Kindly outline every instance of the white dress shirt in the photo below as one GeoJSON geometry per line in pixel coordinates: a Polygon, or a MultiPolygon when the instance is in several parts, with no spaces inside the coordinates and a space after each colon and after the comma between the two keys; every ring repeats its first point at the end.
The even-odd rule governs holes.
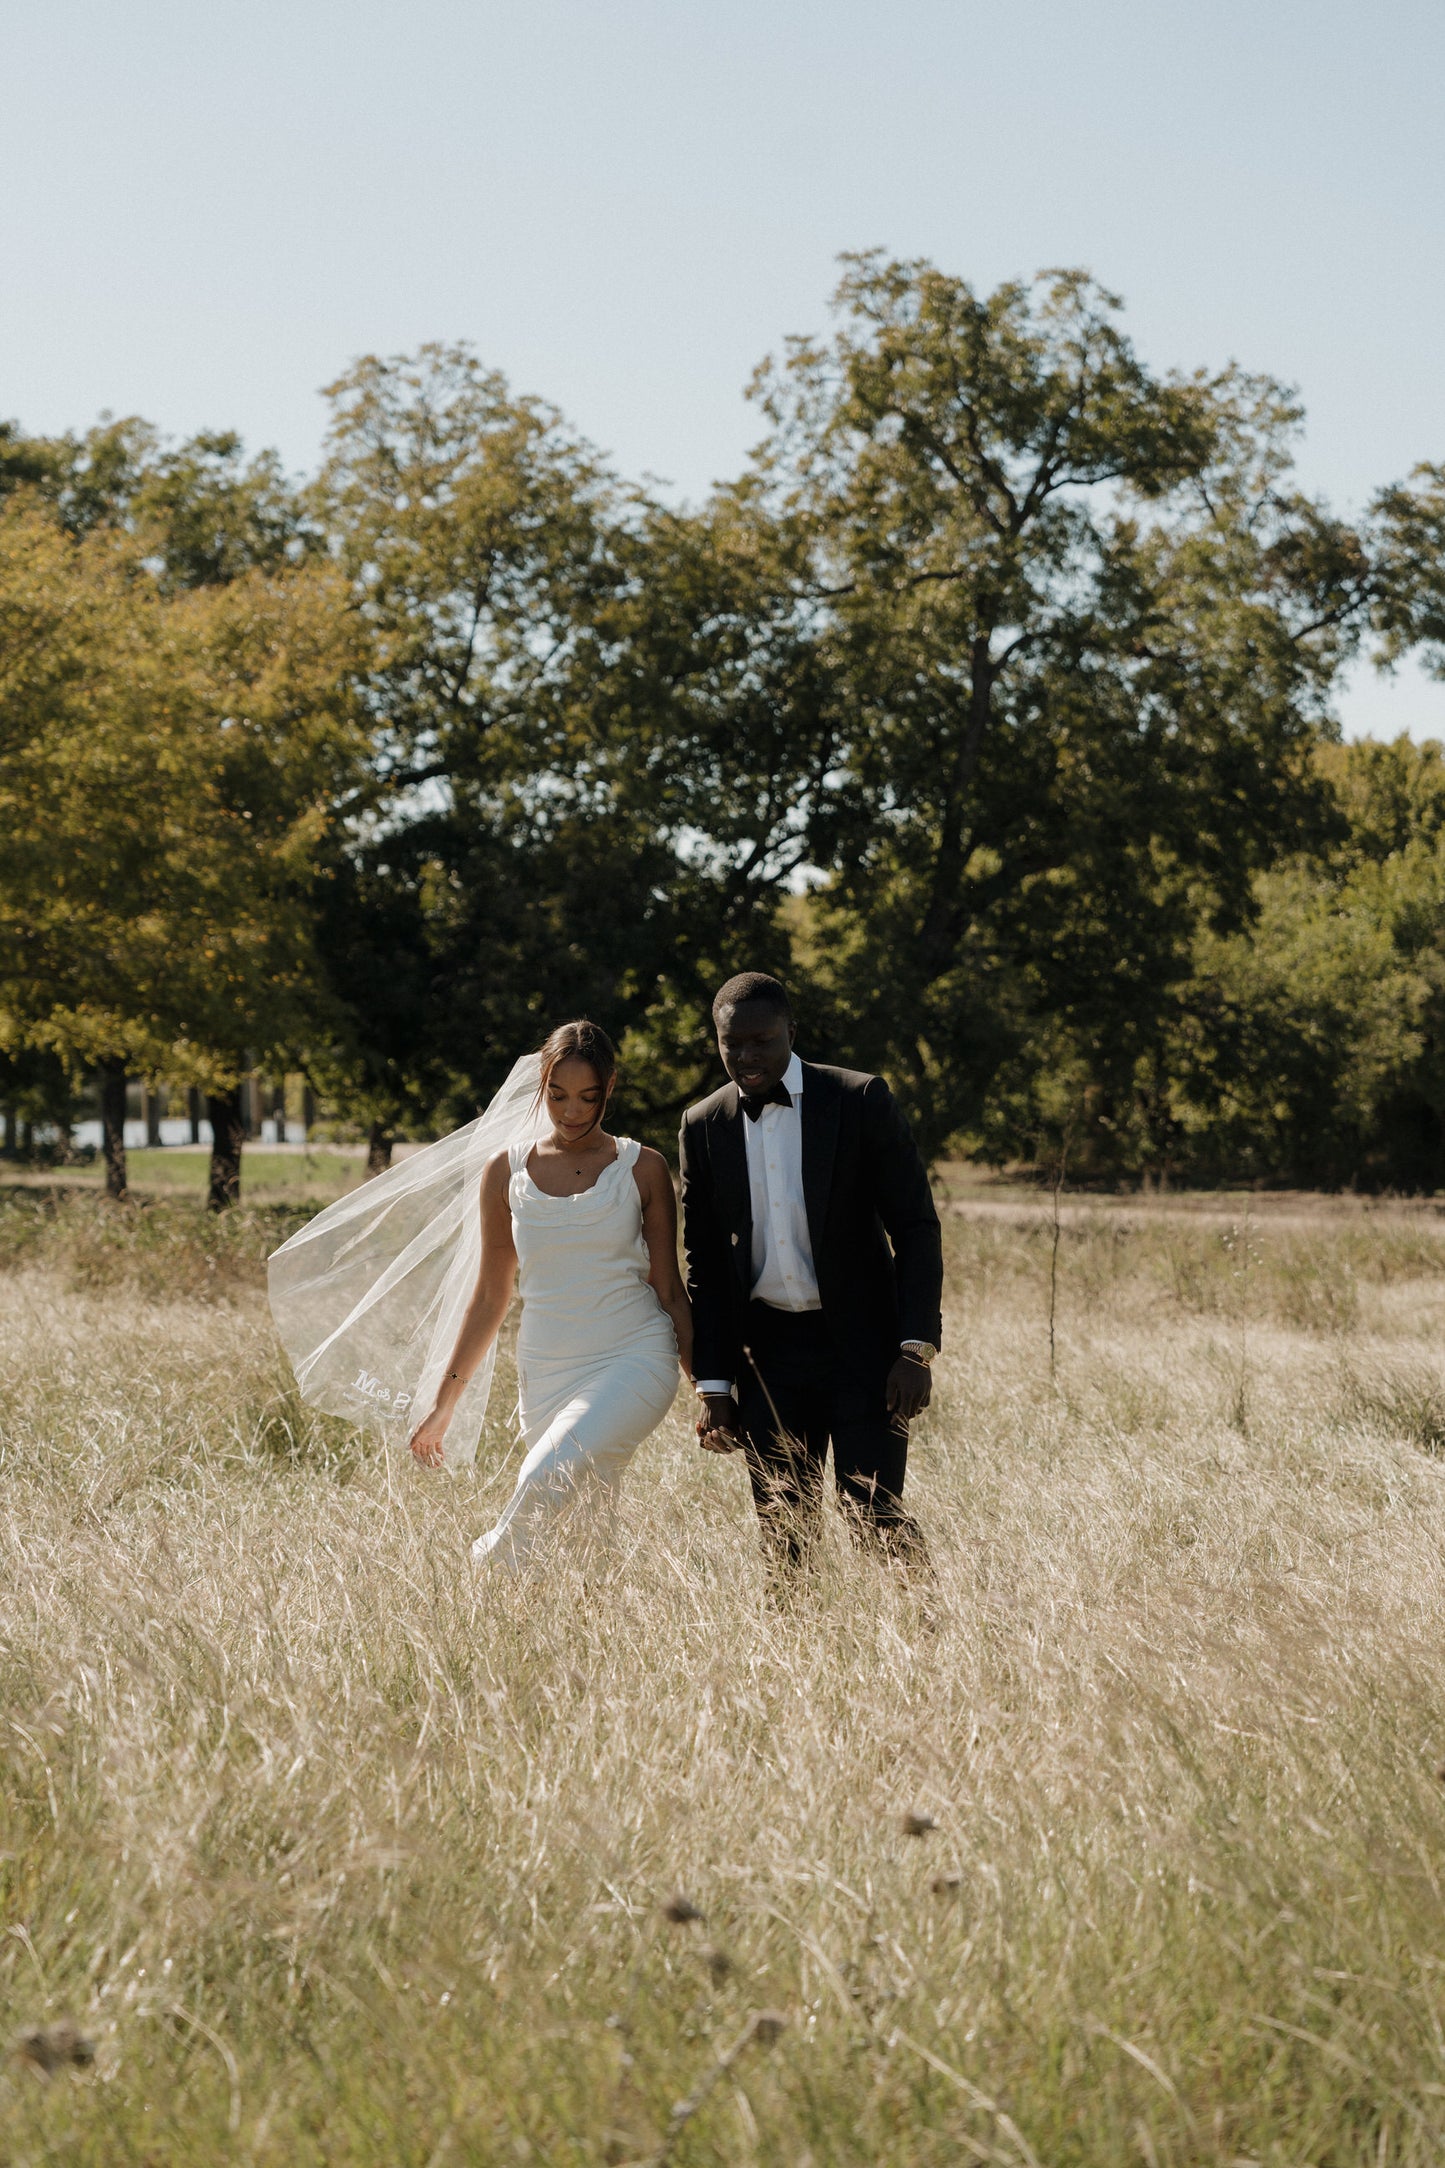
{"type": "MultiPolygon", "coordinates": [[[[805,1076],[800,1058],[795,1053],[781,1081],[791,1096],[792,1105],[767,1104],[756,1120],[742,1114],[751,1203],[751,1297],[783,1311],[804,1312],[821,1309],[803,1191],[801,1105],[805,1076]]],[[[698,1380],[699,1393],[725,1395],[733,1389],[731,1380],[698,1380]]]]}

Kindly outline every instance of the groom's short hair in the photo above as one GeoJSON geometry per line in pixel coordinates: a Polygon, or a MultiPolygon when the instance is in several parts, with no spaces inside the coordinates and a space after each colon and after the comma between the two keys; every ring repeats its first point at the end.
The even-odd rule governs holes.
{"type": "Polygon", "coordinates": [[[792,1006],[786,989],[775,977],[759,972],[751,971],[736,974],[719,989],[712,1004],[712,1012],[715,1023],[725,1011],[746,1003],[764,1005],[786,1016],[790,1022],[794,1020],[792,1006]]]}

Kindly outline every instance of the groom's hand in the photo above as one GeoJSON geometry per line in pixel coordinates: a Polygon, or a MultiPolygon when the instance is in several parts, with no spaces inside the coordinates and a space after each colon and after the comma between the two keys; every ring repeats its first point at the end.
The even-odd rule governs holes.
{"type": "Polygon", "coordinates": [[[720,1453],[727,1453],[737,1449],[740,1443],[736,1428],[737,1413],[736,1404],[731,1395],[709,1395],[704,1398],[697,1424],[697,1433],[700,1445],[705,1450],[720,1453]]]}
{"type": "Polygon", "coordinates": [[[931,1373],[928,1365],[907,1354],[900,1354],[889,1372],[886,1390],[888,1411],[909,1422],[929,1405],[931,1394],[931,1373]]]}

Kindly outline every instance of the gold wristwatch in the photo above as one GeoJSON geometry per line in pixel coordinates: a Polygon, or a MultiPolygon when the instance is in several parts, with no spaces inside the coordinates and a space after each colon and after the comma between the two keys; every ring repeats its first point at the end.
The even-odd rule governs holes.
{"type": "Polygon", "coordinates": [[[906,1340],[901,1343],[901,1352],[910,1356],[924,1366],[930,1366],[938,1353],[937,1346],[925,1340],[906,1340]]]}

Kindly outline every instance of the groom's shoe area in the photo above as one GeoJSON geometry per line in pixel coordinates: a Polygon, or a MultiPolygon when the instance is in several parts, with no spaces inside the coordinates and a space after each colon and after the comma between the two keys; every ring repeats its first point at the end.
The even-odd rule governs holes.
{"type": "Polygon", "coordinates": [[[800,1061],[794,1050],[791,1004],[778,981],[748,973],[724,986],[714,1006],[722,1059],[732,1081],[684,1115],[680,1141],[684,1237],[695,1332],[695,1373],[706,1408],[699,1431],[705,1446],[743,1444],[766,1545],[779,1565],[804,1560],[817,1527],[827,1449],[831,1440],[838,1496],[856,1536],[879,1551],[921,1566],[926,1563],[921,1534],[902,1506],[910,1418],[929,1401],[928,1360],[941,1340],[941,1234],[926,1170],[886,1082],[873,1076],[800,1061]]]}

